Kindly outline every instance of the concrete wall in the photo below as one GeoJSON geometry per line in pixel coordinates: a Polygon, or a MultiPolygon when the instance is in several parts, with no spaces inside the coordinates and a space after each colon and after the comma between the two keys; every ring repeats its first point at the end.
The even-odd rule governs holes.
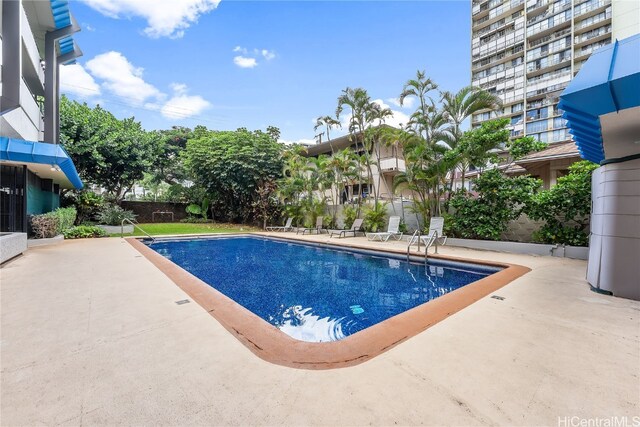
{"type": "Polygon", "coordinates": [[[593,287],[610,292],[617,296],[640,300],[640,158],[626,162],[604,165],[594,171],[592,179],[592,213],[590,247],[587,280],[593,287]]]}
{"type": "MultiPolygon", "coordinates": [[[[386,208],[387,212],[387,217],[392,216],[399,216],[404,219],[409,230],[414,230],[418,228],[418,220],[419,218],[408,209],[413,204],[410,202],[398,202],[389,203],[386,208]]],[[[343,217],[343,211],[346,206],[354,206],[352,205],[338,205],[337,210],[338,228],[344,228],[343,217]]],[[[327,211],[328,215],[333,213],[333,206],[328,206],[327,211]]],[[[367,208],[363,207],[360,217],[364,217],[364,210],[367,208]]]]}
{"type": "Polygon", "coordinates": [[[622,40],[635,34],[640,33],[640,2],[637,0],[612,0],[612,35],[614,39],[622,40]]]}
{"type": "Polygon", "coordinates": [[[0,233],[0,264],[5,262],[21,254],[27,250],[27,233],[0,233]]]}
{"type": "Polygon", "coordinates": [[[162,215],[156,214],[154,222],[153,217],[153,212],[159,211],[164,212],[173,212],[174,216],[174,221],[177,222],[187,217],[188,215],[185,210],[188,204],[184,203],[153,202],[141,201],[123,201],[121,205],[123,209],[133,211],[137,216],[137,221],[141,223],[162,222],[171,222],[171,215],[162,215]]]}

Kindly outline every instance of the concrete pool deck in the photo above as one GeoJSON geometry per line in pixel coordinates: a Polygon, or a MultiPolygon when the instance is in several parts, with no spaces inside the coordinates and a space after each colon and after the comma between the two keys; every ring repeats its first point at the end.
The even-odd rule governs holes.
{"type": "MultiPolygon", "coordinates": [[[[486,297],[396,347],[358,366],[326,371],[299,370],[268,363],[253,354],[196,303],[176,304],[189,297],[129,244],[118,238],[68,241],[56,246],[31,249],[0,269],[1,295],[1,346],[0,421],[2,425],[80,424],[215,425],[365,425],[423,425],[552,425],[575,416],[584,419],[627,417],[629,424],[640,411],[640,302],[592,293],[584,279],[585,261],[440,247],[440,254],[523,265],[533,270],[495,292],[505,300],[486,297]]],[[[332,243],[403,249],[407,243],[372,243],[363,238],[333,239],[332,243]]],[[[311,241],[329,241],[327,235],[303,237],[311,241]]]]}

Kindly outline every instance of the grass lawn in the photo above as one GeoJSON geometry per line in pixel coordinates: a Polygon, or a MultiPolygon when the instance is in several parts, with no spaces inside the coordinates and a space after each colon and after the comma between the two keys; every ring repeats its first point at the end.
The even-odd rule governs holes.
{"type": "MultiPolygon", "coordinates": [[[[236,233],[254,231],[259,231],[259,229],[251,226],[237,224],[219,223],[208,223],[204,224],[190,223],[142,223],[137,225],[151,235],[168,235],[191,234],[203,234],[226,233],[236,233]]],[[[125,236],[145,236],[139,229],[134,228],[134,233],[125,234],[125,236]]],[[[120,236],[119,232],[110,236],[120,236]]]]}

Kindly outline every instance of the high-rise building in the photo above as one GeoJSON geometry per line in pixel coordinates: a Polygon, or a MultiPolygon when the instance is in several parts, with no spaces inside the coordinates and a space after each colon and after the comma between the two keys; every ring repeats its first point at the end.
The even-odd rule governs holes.
{"type": "MultiPolygon", "coordinates": [[[[472,0],[472,84],[499,96],[503,102],[503,110],[496,112],[479,112],[472,117],[472,126],[479,126],[483,121],[497,117],[509,117],[512,136],[516,137],[528,135],[547,143],[558,143],[570,141],[571,136],[557,106],[560,94],[593,51],[612,42],[612,15],[616,19],[616,7],[621,10],[620,15],[627,16],[638,3],[638,1],[608,0],[472,0]]],[[[634,27],[634,23],[624,22],[625,27],[634,27]]]]}

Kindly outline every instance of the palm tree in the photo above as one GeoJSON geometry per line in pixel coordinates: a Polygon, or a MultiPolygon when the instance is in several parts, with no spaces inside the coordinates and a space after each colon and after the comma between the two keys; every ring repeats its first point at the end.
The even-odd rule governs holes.
{"type": "MultiPolygon", "coordinates": [[[[372,183],[373,172],[371,168],[372,164],[370,156],[373,142],[372,138],[374,134],[367,131],[375,125],[379,125],[392,114],[391,110],[387,108],[382,108],[379,104],[372,102],[366,90],[362,88],[348,88],[342,90],[342,94],[338,99],[338,105],[336,111],[336,116],[339,120],[341,114],[347,109],[350,113],[349,122],[349,130],[356,144],[356,150],[358,147],[358,141],[362,143],[366,166],[368,174],[368,183],[372,183]]],[[[379,195],[379,187],[374,192],[374,202],[377,206],[379,195]]]]}
{"type": "MultiPolygon", "coordinates": [[[[477,112],[488,109],[494,111],[498,110],[502,105],[500,98],[480,88],[472,86],[466,86],[456,93],[452,93],[447,91],[441,93],[442,99],[444,115],[451,125],[449,135],[443,142],[452,150],[456,149],[462,138],[461,126],[464,121],[477,112]]],[[[455,171],[459,164],[456,164],[450,172],[449,199],[453,188],[453,184],[455,171]]],[[[466,170],[466,166],[462,164],[462,183],[464,187],[464,179],[466,170]]]]}
{"type": "MultiPolygon", "coordinates": [[[[404,106],[404,102],[407,97],[418,97],[419,105],[416,111],[412,116],[412,124],[420,125],[420,117],[423,117],[429,114],[429,112],[435,109],[434,102],[429,93],[437,89],[438,86],[431,79],[426,77],[426,72],[418,70],[415,79],[411,79],[406,82],[399,97],[399,103],[404,106]]],[[[423,129],[419,129],[420,133],[423,129]]]]}
{"type": "Polygon", "coordinates": [[[328,116],[321,116],[316,119],[316,123],[314,127],[314,131],[323,126],[325,126],[327,139],[330,145],[332,155],[334,152],[334,148],[331,141],[330,134],[330,130],[335,127],[341,128],[341,124],[339,120],[327,115],[328,116]]]}

